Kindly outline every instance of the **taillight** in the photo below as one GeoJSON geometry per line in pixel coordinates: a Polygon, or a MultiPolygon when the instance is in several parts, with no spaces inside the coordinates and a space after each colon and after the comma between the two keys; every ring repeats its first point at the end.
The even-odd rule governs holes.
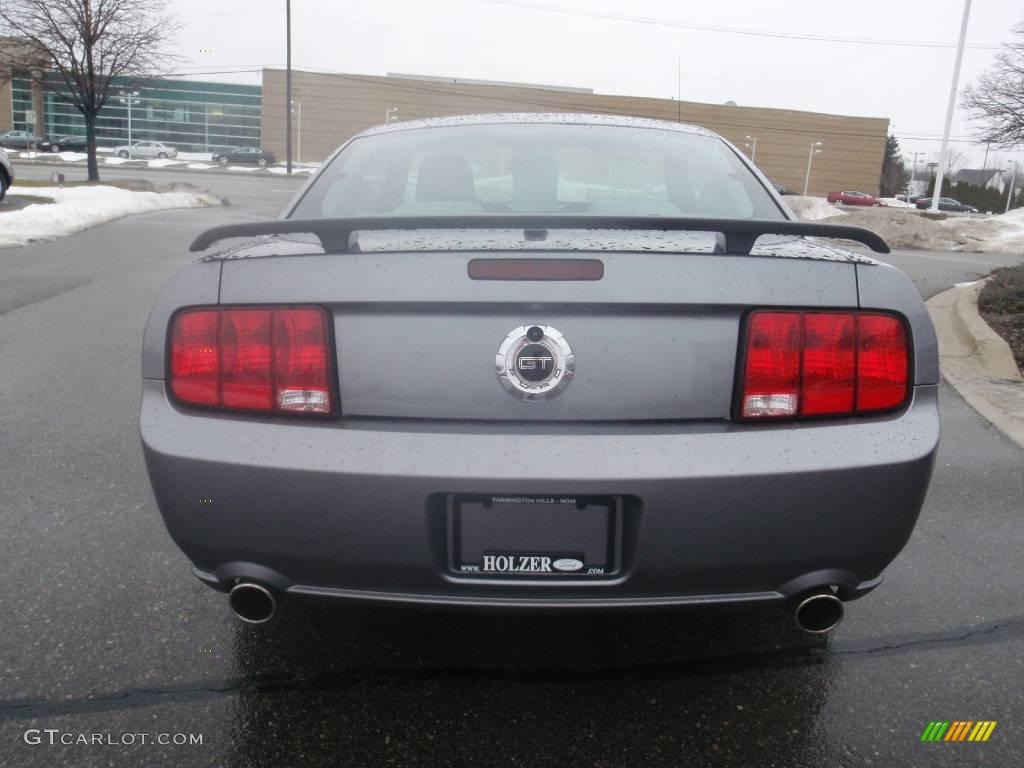
{"type": "Polygon", "coordinates": [[[169,336],[170,355],[169,388],[176,400],[185,404],[243,411],[270,413],[333,414],[328,324],[325,310],[313,307],[224,307],[186,310],[175,316],[169,336]]]}
{"type": "Polygon", "coordinates": [[[893,409],[905,403],[909,390],[909,366],[908,339],[903,322],[893,315],[870,312],[787,311],[759,310],[749,314],[746,332],[746,346],[741,383],[740,416],[744,419],[771,419],[867,413],[893,409]]]}

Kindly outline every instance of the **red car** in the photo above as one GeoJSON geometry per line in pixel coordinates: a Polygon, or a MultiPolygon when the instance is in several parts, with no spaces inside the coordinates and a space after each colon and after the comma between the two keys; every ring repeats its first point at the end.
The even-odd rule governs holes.
{"type": "Polygon", "coordinates": [[[841,191],[828,193],[828,202],[837,205],[854,205],[880,207],[885,207],[886,204],[877,198],[862,192],[854,191],[841,191]]]}

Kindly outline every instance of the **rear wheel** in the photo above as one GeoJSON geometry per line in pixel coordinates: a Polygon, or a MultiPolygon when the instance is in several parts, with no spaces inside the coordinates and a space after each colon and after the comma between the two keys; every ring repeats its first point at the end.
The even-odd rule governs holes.
{"type": "Polygon", "coordinates": [[[874,202],[873,204],[872,202],[872,207],[881,207],[881,203],[879,202],[874,202]]]}
{"type": "Polygon", "coordinates": [[[167,154],[163,152],[159,152],[157,156],[158,159],[167,159],[167,154]]]}
{"type": "Polygon", "coordinates": [[[120,152],[119,150],[118,156],[123,159],[128,159],[129,157],[129,152],[125,150],[121,150],[120,152]]]}
{"type": "Polygon", "coordinates": [[[59,145],[55,144],[51,144],[50,148],[50,152],[52,153],[56,153],[61,151],[61,147],[59,145]]]}
{"type": "Polygon", "coordinates": [[[217,159],[217,160],[221,166],[227,166],[228,164],[228,159],[226,156],[222,156],[218,158],[217,159]]]}
{"type": "Polygon", "coordinates": [[[6,176],[4,172],[0,171],[0,201],[2,201],[5,197],[8,185],[8,181],[6,176]]]}
{"type": "Polygon", "coordinates": [[[260,158],[257,162],[259,167],[262,168],[266,168],[267,166],[267,160],[264,158],[260,158]]]}

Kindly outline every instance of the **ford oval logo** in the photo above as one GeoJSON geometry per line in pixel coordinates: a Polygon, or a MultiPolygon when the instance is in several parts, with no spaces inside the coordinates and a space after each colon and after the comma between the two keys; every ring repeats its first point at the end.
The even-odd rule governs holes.
{"type": "Polygon", "coordinates": [[[574,558],[562,558],[554,561],[552,564],[554,568],[559,571],[566,572],[576,571],[582,568],[584,564],[582,561],[574,558]]]}

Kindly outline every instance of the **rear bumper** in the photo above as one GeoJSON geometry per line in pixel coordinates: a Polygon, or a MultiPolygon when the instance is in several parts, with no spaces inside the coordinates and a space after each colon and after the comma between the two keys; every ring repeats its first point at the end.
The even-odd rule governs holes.
{"type": "Polygon", "coordinates": [[[907,543],[925,496],[939,438],[936,386],[917,386],[912,404],[902,413],[877,419],[783,426],[724,424],[507,426],[405,422],[288,423],[194,414],[179,410],[167,400],[162,380],[145,380],[141,414],[142,444],[155,495],[169,532],[205,582],[222,587],[240,578],[263,581],[285,592],[384,602],[528,608],[621,608],[783,600],[814,586],[836,584],[844,600],[861,596],[879,583],[882,571],[907,543]],[[625,496],[619,572],[607,578],[549,581],[482,578],[453,572],[449,567],[446,496],[453,493],[625,496]]]}

